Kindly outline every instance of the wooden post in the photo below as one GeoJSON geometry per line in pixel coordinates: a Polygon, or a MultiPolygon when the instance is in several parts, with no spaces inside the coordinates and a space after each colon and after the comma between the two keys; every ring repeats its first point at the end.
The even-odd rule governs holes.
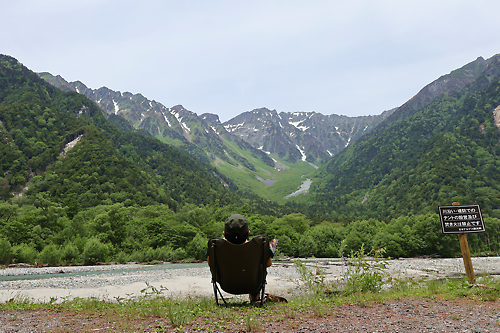
{"type": "MultiPolygon", "coordinates": [[[[470,252],[467,239],[467,235],[464,233],[460,234],[458,234],[462,255],[466,273],[470,284],[476,284],[476,281],[472,263],[471,258],[470,252]]],[[[461,205],[457,202],[455,202],[451,205],[461,205]]]]}
{"type": "Polygon", "coordinates": [[[471,257],[468,245],[467,236],[466,234],[458,234],[458,236],[461,248],[464,264],[467,276],[469,279],[469,283],[472,284],[476,284],[475,276],[471,259],[471,257]]]}

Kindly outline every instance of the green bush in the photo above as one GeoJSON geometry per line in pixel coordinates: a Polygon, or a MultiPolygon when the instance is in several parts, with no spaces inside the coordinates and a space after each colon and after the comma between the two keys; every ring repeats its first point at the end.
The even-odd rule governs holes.
{"type": "Polygon", "coordinates": [[[73,244],[68,244],[62,249],[61,258],[64,263],[70,264],[74,264],[78,262],[79,261],[80,251],[79,251],[77,246],[73,244]]]}
{"type": "Polygon", "coordinates": [[[288,256],[294,256],[295,254],[295,247],[293,242],[289,236],[285,235],[279,235],[278,238],[279,241],[278,248],[280,252],[281,253],[288,256]]]}
{"type": "Polygon", "coordinates": [[[202,236],[201,234],[198,234],[187,244],[186,249],[187,256],[193,258],[197,260],[203,260],[205,259],[205,255],[207,251],[207,238],[202,236]]]}
{"type": "Polygon", "coordinates": [[[1,238],[0,239],[0,264],[7,264],[11,262],[12,256],[12,248],[10,243],[7,239],[1,238]]]}
{"type": "Polygon", "coordinates": [[[339,288],[343,290],[344,294],[349,295],[359,292],[363,293],[368,292],[378,292],[382,289],[384,274],[383,270],[385,266],[383,262],[379,261],[385,249],[375,251],[372,250],[369,254],[365,254],[364,249],[364,245],[362,245],[360,251],[352,252],[348,260],[349,265],[339,282],[339,288]],[[374,260],[369,260],[368,255],[374,256],[374,260]]]}
{"type": "Polygon", "coordinates": [[[40,262],[50,265],[55,265],[60,263],[61,255],[59,250],[57,246],[52,244],[45,246],[41,253],[40,252],[39,258],[40,262]]]}
{"type": "Polygon", "coordinates": [[[93,237],[88,239],[84,246],[83,257],[84,262],[90,264],[95,264],[98,262],[105,262],[109,251],[108,245],[101,243],[97,237],[93,237]]]}
{"type": "Polygon", "coordinates": [[[129,257],[130,261],[135,262],[145,262],[145,258],[144,251],[134,251],[129,257]]]}
{"type": "Polygon", "coordinates": [[[164,261],[173,261],[175,257],[175,253],[173,249],[169,246],[164,246],[155,249],[155,256],[157,260],[164,261]]]}
{"type": "Polygon", "coordinates": [[[316,266],[314,271],[310,269],[303,263],[297,258],[294,262],[294,266],[296,270],[299,275],[298,283],[298,287],[305,286],[309,292],[316,293],[324,293],[329,289],[329,285],[326,281],[325,271],[320,267],[316,266]]]}
{"type": "Polygon", "coordinates": [[[120,251],[116,256],[116,262],[123,264],[129,261],[129,257],[124,251],[120,251]]]}
{"type": "Polygon", "coordinates": [[[187,258],[187,255],[186,250],[185,250],[182,248],[177,248],[174,252],[173,258],[172,261],[179,261],[187,258]]]}
{"type": "Polygon", "coordinates": [[[39,253],[38,253],[34,247],[23,243],[23,244],[18,245],[13,247],[12,250],[14,259],[14,262],[19,263],[34,264],[37,257],[39,253]]]}
{"type": "Polygon", "coordinates": [[[148,248],[144,250],[144,254],[142,262],[149,262],[155,260],[157,260],[155,256],[155,252],[152,247],[148,247],[148,248]]]}
{"type": "Polygon", "coordinates": [[[302,237],[299,242],[299,256],[302,257],[313,257],[317,255],[318,249],[317,250],[318,246],[317,242],[310,236],[308,235],[302,237]]]}

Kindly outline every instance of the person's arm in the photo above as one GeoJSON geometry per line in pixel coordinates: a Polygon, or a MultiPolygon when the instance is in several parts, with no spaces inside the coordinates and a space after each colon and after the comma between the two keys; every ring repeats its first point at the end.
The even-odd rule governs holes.
{"type": "Polygon", "coordinates": [[[278,242],[278,240],[277,239],[273,239],[273,240],[269,242],[270,256],[267,262],[267,267],[270,267],[272,264],[272,259],[274,256],[278,242]]]}

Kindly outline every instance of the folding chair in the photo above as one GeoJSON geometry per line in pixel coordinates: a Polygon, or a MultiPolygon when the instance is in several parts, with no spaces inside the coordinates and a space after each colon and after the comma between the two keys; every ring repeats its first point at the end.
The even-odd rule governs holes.
{"type": "Polygon", "coordinates": [[[228,304],[222,295],[221,290],[233,295],[248,294],[255,295],[251,302],[256,301],[260,293],[260,304],[263,305],[267,273],[266,266],[269,256],[269,242],[266,236],[257,236],[248,242],[240,245],[233,244],[222,238],[214,238],[209,240],[208,245],[209,264],[212,276],[212,281],[216,303],[219,305],[218,295],[223,300],[225,305],[228,304]]]}

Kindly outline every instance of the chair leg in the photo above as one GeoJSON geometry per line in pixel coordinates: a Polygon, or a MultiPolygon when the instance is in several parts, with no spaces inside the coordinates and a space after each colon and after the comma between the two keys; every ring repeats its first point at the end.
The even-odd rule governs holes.
{"type": "Polygon", "coordinates": [[[214,295],[215,299],[217,305],[219,305],[218,299],[217,288],[216,284],[217,283],[213,282],[214,295]]]}
{"type": "Polygon", "coordinates": [[[264,281],[262,285],[261,296],[261,306],[262,306],[264,301],[265,291],[266,282],[264,281]]]}
{"type": "Polygon", "coordinates": [[[220,296],[220,297],[224,303],[225,306],[227,306],[227,303],[222,294],[220,290],[215,282],[213,282],[214,294],[217,306],[218,304],[219,306],[218,296],[220,296]]]}

